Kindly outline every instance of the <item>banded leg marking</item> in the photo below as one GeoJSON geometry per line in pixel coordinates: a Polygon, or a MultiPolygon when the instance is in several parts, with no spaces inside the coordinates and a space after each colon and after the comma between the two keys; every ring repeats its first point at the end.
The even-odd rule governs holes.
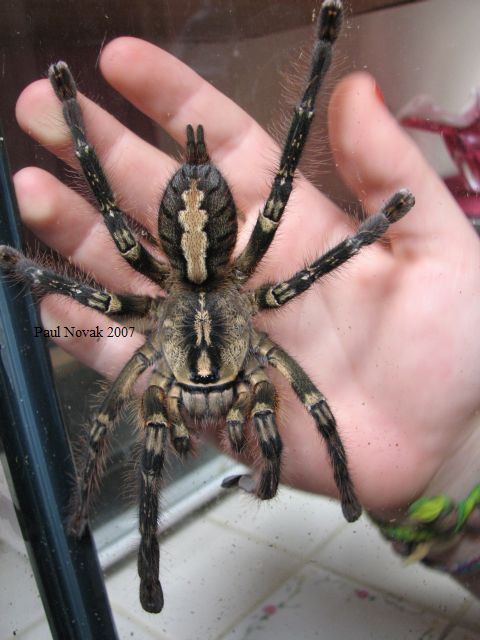
{"type": "Polygon", "coordinates": [[[165,395],[162,389],[156,386],[150,386],[145,392],[142,402],[142,419],[144,431],[144,446],[141,459],[140,472],[140,492],[139,527],[141,538],[138,555],[138,572],[140,579],[140,600],[143,608],[150,613],[157,613],[162,610],[164,602],[163,593],[159,578],[159,544],[157,538],[157,531],[159,512],[159,496],[167,442],[168,424],[165,409],[165,395]]]}
{"type": "Polygon", "coordinates": [[[81,537],[86,526],[91,498],[103,474],[107,444],[107,438],[113,429],[119,413],[130,395],[138,378],[156,358],[157,354],[148,341],[134,354],[121,371],[104,400],[98,413],[94,416],[85,459],[79,476],[80,482],[76,492],[73,513],[69,522],[69,530],[74,536],[81,537]]]}
{"type": "Polygon", "coordinates": [[[244,383],[239,383],[235,388],[236,395],[232,405],[227,414],[226,419],[226,428],[230,444],[234,452],[240,453],[244,445],[245,441],[244,427],[248,419],[250,400],[251,395],[248,385],[244,383]]]}
{"type": "Polygon", "coordinates": [[[314,419],[318,430],[324,439],[333,470],[335,482],[339,492],[343,512],[346,519],[351,522],[359,518],[361,514],[361,506],[356,496],[348,468],[346,453],[337,430],[335,419],[324,397],[300,366],[286,352],[267,337],[262,337],[258,347],[258,353],[266,359],[270,365],[278,369],[290,383],[297,396],[314,419]]]}
{"type": "Polygon", "coordinates": [[[77,99],[77,88],[71,72],[65,62],[59,62],[50,66],[48,75],[52,86],[58,98],[62,104],[64,119],[70,130],[74,144],[75,154],[79,161],[85,177],[98,204],[106,226],[121,255],[133,268],[161,285],[165,284],[169,271],[169,267],[159,262],[145,250],[142,244],[138,242],[125,221],[123,212],[119,208],[94,148],[87,140],[81,109],[77,99]]]}
{"type": "Polygon", "coordinates": [[[325,0],[321,8],[318,23],[317,38],[312,55],[311,67],[305,91],[298,105],[296,106],[284,146],[278,170],[273,182],[272,189],[262,212],[260,213],[249,241],[235,263],[236,276],[242,283],[248,279],[267,250],[275,234],[292,190],[294,176],[314,117],[316,98],[331,61],[333,45],[338,35],[341,26],[343,10],[340,0],[325,0]]]}
{"type": "Polygon", "coordinates": [[[181,408],[181,389],[179,385],[174,384],[169,391],[167,395],[167,409],[171,427],[171,440],[174,447],[179,454],[186,455],[190,450],[191,446],[190,435],[181,415],[180,406],[181,408]]]}
{"type": "Polygon", "coordinates": [[[259,369],[252,376],[252,381],[255,380],[253,395],[254,401],[252,411],[252,417],[256,429],[257,437],[264,463],[256,493],[259,498],[263,500],[271,499],[276,495],[280,478],[282,443],[275,420],[275,388],[263,370],[259,369]]]}
{"type": "Polygon", "coordinates": [[[147,315],[155,299],[146,296],[123,294],[118,294],[105,290],[98,289],[86,284],[76,282],[70,278],[59,274],[34,262],[15,249],[5,245],[0,245],[0,266],[14,277],[27,284],[39,298],[49,294],[59,294],[70,298],[85,306],[101,312],[110,317],[118,317],[135,315],[143,317],[147,315]]]}
{"type": "Polygon", "coordinates": [[[363,247],[373,243],[385,233],[391,224],[403,217],[413,206],[415,201],[413,195],[406,189],[402,189],[394,194],[385,204],[378,213],[367,218],[360,226],[355,234],[342,241],[306,268],[300,271],[288,280],[272,285],[266,284],[250,293],[253,309],[258,312],[262,310],[276,308],[288,302],[306,290],[315,282],[324,275],[332,271],[357,254],[363,247]]]}

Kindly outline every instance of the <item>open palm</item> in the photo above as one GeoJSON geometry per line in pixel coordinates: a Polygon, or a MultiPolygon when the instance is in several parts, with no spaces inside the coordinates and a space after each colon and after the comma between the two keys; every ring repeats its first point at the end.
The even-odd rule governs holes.
{"type": "MultiPolygon", "coordinates": [[[[387,241],[368,248],[342,268],[278,312],[265,312],[257,323],[297,359],[326,396],[336,416],[360,500],[370,510],[386,510],[403,506],[452,473],[452,465],[462,459],[457,475],[464,472],[465,455],[471,455],[468,473],[478,477],[479,434],[475,417],[480,405],[480,342],[475,335],[480,324],[480,243],[445,187],[376,96],[374,81],[363,73],[342,80],[330,103],[330,139],[342,176],[370,213],[376,210],[389,195],[405,186],[416,195],[415,209],[393,227],[387,241]]],[[[102,53],[101,70],[111,85],[183,145],[187,123],[204,125],[209,153],[232,187],[241,214],[238,250],[244,246],[269,190],[268,179],[276,149],[272,140],[246,113],[177,60],[149,43],[122,37],[110,43],[102,53]]],[[[150,284],[124,264],[104,227],[102,218],[87,201],[41,169],[25,168],[14,177],[23,220],[40,238],[111,290],[155,293],[150,284]]],[[[146,143],[89,100],[81,98],[86,127],[123,207],[156,235],[156,209],[163,187],[177,165],[172,159],[146,143]]],[[[299,175],[279,232],[252,283],[287,277],[352,231],[348,217],[299,175]]],[[[285,447],[283,480],[301,488],[335,495],[335,485],[324,447],[311,420],[283,379],[271,372],[280,392],[279,424],[285,447]]],[[[60,117],[60,105],[46,79],[28,86],[17,103],[17,117],[22,127],[53,152],[76,167],[67,130],[60,117]]],[[[113,377],[144,338],[139,334],[130,339],[61,339],[61,346],[106,376],[113,377]]],[[[89,326],[113,324],[106,318],[52,295],[41,304],[45,327],[66,324],[89,326]]]]}

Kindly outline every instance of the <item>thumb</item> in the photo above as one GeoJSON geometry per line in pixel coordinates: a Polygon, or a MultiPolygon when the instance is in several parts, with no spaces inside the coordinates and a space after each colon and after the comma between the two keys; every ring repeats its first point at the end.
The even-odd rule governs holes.
{"type": "Polygon", "coordinates": [[[393,240],[395,244],[408,242],[410,251],[417,244],[419,251],[424,251],[418,241],[423,244],[427,236],[432,243],[437,239],[444,243],[446,234],[472,232],[463,214],[441,179],[429,165],[414,142],[400,126],[384,104],[374,79],[364,72],[349,75],[339,83],[332,96],[329,107],[329,125],[331,145],[342,178],[363,204],[368,212],[376,211],[391,194],[401,188],[408,188],[415,195],[416,205],[408,215],[396,224],[393,240]]]}

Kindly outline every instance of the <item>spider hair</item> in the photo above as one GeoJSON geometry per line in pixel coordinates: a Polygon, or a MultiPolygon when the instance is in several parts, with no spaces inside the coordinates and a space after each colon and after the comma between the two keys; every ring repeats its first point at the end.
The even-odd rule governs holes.
{"type": "Polygon", "coordinates": [[[198,423],[215,422],[224,428],[232,453],[243,452],[250,424],[260,461],[258,481],[253,485],[245,475],[226,479],[224,487],[249,486],[261,501],[274,498],[280,481],[284,451],[277,420],[277,393],[266,368],[274,368],[284,377],[309,415],[325,444],[345,519],[350,522],[360,517],[361,507],[352,479],[347,455],[328,401],[297,361],[267,335],[254,329],[253,318],[261,312],[279,310],[355,256],[364,247],[380,239],[415,204],[412,194],[405,188],[392,195],[375,214],[362,221],[357,230],[288,278],[249,288],[248,283],[274,240],[292,191],[298,167],[314,116],[317,95],[327,74],[343,16],[341,0],[324,0],[318,17],[315,42],[303,94],[295,106],[270,191],[244,250],[233,260],[232,254],[237,238],[237,209],[228,182],[209,158],[206,132],[201,124],[186,126],[186,149],[184,162],[167,183],[159,205],[158,238],[168,263],[151,254],[131,229],[118,203],[95,150],[87,135],[73,77],[65,61],[50,66],[49,79],[62,107],[79,164],[116,249],[131,268],[165,291],[166,297],[115,293],[92,284],[86,285],[39,266],[11,247],[0,246],[0,266],[30,286],[39,298],[55,292],[121,322],[128,317],[149,319],[150,327],[143,345],[135,351],[117,376],[92,419],[85,454],[79,470],[77,491],[68,529],[74,536],[83,536],[92,500],[103,473],[108,441],[139,380],[149,370],[149,381],[139,400],[138,430],[142,446],[138,468],[140,492],[138,573],[142,608],[156,614],[163,608],[164,598],[159,578],[160,551],[156,533],[160,515],[159,494],[163,479],[167,450],[172,447],[181,457],[190,453],[198,423]]]}

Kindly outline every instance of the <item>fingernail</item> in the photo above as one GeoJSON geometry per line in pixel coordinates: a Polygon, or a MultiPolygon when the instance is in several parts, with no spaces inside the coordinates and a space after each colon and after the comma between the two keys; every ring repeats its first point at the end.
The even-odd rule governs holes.
{"type": "Polygon", "coordinates": [[[384,95],[380,87],[376,81],[375,84],[375,94],[378,100],[383,104],[385,104],[385,100],[384,95]]]}

